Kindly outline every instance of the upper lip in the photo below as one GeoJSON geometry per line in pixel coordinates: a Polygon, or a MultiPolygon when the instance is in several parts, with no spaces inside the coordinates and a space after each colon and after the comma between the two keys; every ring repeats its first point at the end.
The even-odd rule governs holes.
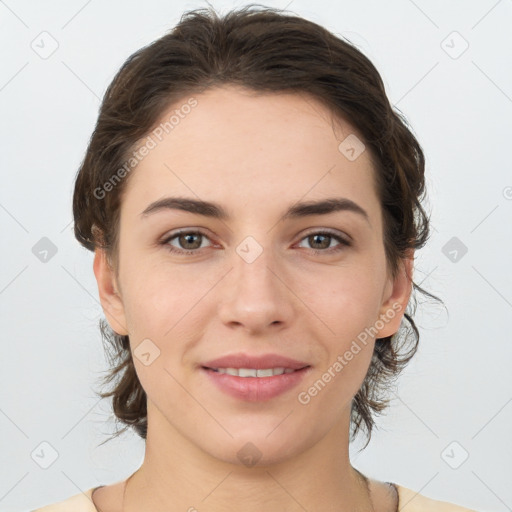
{"type": "Polygon", "coordinates": [[[253,369],[288,368],[297,370],[310,365],[307,363],[276,354],[250,355],[242,353],[237,353],[220,357],[203,363],[202,366],[209,368],[242,368],[253,369]]]}

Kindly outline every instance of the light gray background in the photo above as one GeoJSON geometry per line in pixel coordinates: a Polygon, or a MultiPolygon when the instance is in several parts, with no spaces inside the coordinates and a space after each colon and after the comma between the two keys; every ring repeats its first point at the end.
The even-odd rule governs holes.
{"type": "MultiPolygon", "coordinates": [[[[429,245],[418,253],[416,281],[444,299],[450,315],[434,304],[425,304],[418,317],[422,337],[419,352],[399,381],[391,408],[379,420],[370,445],[359,454],[357,442],[351,448],[353,465],[371,477],[398,483],[435,498],[451,501],[482,511],[503,511],[512,509],[512,394],[511,365],[512,275],[512,182],[510,140],[512,132],[512,1],[366,1],[268,1],[265,5],[290,9],[353,41],[374,63],[381,73],[391,100],[409,119],[426,153],[433,232],[429,245]],[[442,248],[455,236],[468,248],[466,255],[445,255],[442,248]],[[455,470],[463,458],[466,450],[470,457],[455,470]]],[[[72,234],[71,198],[74,177],[95,122],[101,96],[121,64],[133,52],[175,26],[184,10],[206,6],[206,2],[63,0],[41,2],[0,0],[0,37],[2,52],[0,75],[0,137],[2,261],[0,279],[0,303],[2,324],[0,406],[0,511],[25,510],[69,497],[93,486],[122,480],[137,468],[143,458],[143,443],[132,433],[98,448],[113,427],[109,401],[99,402],[93,391],[106,365],[97,324],[102,315],[92,268],[92,254],[79,246],[72,234]],[[49,237],[58,251],[44,263],[31,250],[42,237],[49,237]],[[51,49],[51,37],[58,41],[58,49],[45,60],[30,46],[51,49]],[[59,456],[46,470],[36,463],[50,463],[51,450],[40,443],[50,443],[59,456]]],[[[221,12],[245,2],[211,2],[221,12]]]]}

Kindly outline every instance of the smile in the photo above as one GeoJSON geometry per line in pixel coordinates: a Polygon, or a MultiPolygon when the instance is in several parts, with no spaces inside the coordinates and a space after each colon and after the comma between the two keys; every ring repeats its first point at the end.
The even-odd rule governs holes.
{"type": "Polygon", "coordinates": [[[221,373],[241,377],[269,377],[286,373],[291,373],[296,370],[289,368],[278,367],[276,368],[263,369],[241,368],[211,368],[211,370],[221,373]]]}
{"type": "Polygon", "coordinates": [[[201,370],[207,379],[220,391],[224,394],[236,399],[251,402],[258,402],[270,400],[295,388],[303,381],[304,377],[312,371],[312,367],[308,366],[298,369],[279,367],[264,369],[238,368],[211,368],[202,366],[201,370]]]}

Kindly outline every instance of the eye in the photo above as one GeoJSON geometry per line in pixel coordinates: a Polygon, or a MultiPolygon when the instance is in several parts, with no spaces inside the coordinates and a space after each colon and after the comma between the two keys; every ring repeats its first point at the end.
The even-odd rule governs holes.
{"type": "Polygon", "coordinates": [[[161,242],[170,252],[182,254],[190,254],[199,253],[198,249],[204,248],[202,241],[206,238],[208,238],[206,234],[200,231],[182,231],[175,233],[161,242]],[[169,242],[175,239],[177,239],[176,241],[182,247],[177,247],[169,242]]]}
{"type": "Polygon", "coordinates": [[[351,246],[351,242],[349,240],[342,237],[329,231],[319,231],[315,232],[311,232],[300,241],[306,240],[312,247],[314,254],[328,253],[328,254],[340,251],[347,247],[351,246]],[[339,241],[338,245],[331,247],[331,241],[339,241]]]}
{"type": "MultiPolygon", "coordinates": [[[[182,230],[171,235],[165,238],[161,243],[168,250],[173,253],[188,255],[198,254],[199,250],[208,247],[203,244],[204,239],[210,239],[204,232],[197,230],[182,230]],[[171,243],[173,241],[177,242],[178,246],[171,243]]],[[[351,246],[351,242],[347,239],[337,234],[325,230],[319,231],[311,232],[301,239],[301,242],[305,240],[312,246],[312,250],[314,254],[331,254],[342,250],[346,247],[351,246]],[[331,243],[336,240],[339,243],[333,247],[331,243]]]]}

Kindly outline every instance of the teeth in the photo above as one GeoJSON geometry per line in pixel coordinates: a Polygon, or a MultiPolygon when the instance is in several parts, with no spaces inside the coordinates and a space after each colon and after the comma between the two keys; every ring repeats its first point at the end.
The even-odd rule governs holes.
{"type": "Polygon", "coordinates": [[[220,373],[228,374],[233,376],[246,377],[267,377],[276,375],[280,375],[284,373],[291,373],[295,370],[287,368],[279,367],[278,368],[264,369],[252,369],[242,368],[238,369],[234,368],[214,368],[214,370],[220,373]]]}

